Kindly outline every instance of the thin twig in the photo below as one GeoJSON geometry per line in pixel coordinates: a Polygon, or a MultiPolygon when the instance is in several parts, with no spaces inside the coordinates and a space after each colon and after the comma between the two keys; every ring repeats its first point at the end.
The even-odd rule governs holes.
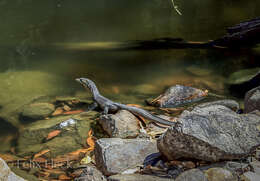
{"type": "Polygon", "coordinates": [[[181,15],[182,15],[182,14],[178,8],[178,7],[179,6],[175,5],[174,0],[171,0],[172,2],[173,7],[178,14],[181,15]]]}

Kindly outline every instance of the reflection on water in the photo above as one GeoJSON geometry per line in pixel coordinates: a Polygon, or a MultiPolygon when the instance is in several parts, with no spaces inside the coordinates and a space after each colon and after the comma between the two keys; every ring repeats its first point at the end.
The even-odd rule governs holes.
{"type": "Polygon", "coordinates": [[[217,38],[223,35],[226,27],[260,15],[259,7],[260,1],[254,0],[249,2],[241,1],[206,1],[192,0],[188,2],[184,1],[176,1],[183,15],[179,16],[172,7],[171,1],[159,0],[126,0],[122,1],[110,0],[80,0],[76,1],[62,0],[47,0],[43,1],[21,0],[1,0],[0,5],[1,32],[0,37],[0,85],[0,118],[18,126],[17,117],[13,116],[13,112],[17,111],[21,106],[40,96],[51,96],[66,94],[75,94],[83,89],[73,80],[78,77],[87,77],[94,80],[103,93],[123,102],[134,103],[143,103],[144,99],[160,93],[167,87],[174,84],[184,84],[206,89],[218,94],[230,95],[225,86],[226,77],[232,72],[244,68],[257,66],[256,60],[259,54],[259,50],[239,52],[232,52],[220,50],[193,50],[189,49],[181,50],[125,51],[105,51],[116,46],[121,46],[120,42],[132,40],[152,39],[162,37],[179,37],[189,40],[203,41],[217,38]],[[97,42],[107,42],[102,44],[97,42]]]}

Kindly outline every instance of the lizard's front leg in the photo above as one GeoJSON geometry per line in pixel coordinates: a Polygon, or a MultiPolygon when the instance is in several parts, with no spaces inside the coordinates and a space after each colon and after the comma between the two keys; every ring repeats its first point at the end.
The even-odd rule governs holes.
{"type": "Polygon", "coordinates": [[[105,106],[103,112],[104,115],[107,115],[109,111],[109,107],[107,106],[105,106]]]}
{"type": "Polygon", "coordinates": [[[98,106],[99,105],[95,102],[94,102],[90,104],[87,109],[86,112],[89,111],[95,110],[98,106]]]}

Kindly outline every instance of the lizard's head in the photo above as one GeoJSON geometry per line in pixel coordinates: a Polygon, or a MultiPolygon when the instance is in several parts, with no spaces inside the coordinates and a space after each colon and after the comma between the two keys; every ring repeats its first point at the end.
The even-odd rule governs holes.
{"type": "Polygon", "coordinates": [[[94,90],[98,91],[97,90],[95,83],[91,80],[86,78],[76,78],[78,79],[74,79],[86,88],[90,89],[91,92],[95,91],[94,90]]]}

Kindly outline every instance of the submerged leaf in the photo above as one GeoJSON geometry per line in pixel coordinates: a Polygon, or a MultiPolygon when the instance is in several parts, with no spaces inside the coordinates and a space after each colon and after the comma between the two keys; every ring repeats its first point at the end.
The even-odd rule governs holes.
{"type": "Polygon", "coordinates": [[[34,158],[34,159],[43,155],[51,151],[48,149],[44,150],[39,152],[40,153],[35,154],[33,158],[34,158]]]}
{"type": "Polygon", "coordinates": [[[7,162],[11,162],[16,160],[16,159],[13,155],[9,154],[0,154],[0,158],[1,158],[7,162]]]}
{"type": "Polygon", "coordinates": [[[63,174],[59,176],[59,180],[72,180],[72,178],[67,176],[68,175],[63,174]]]}
{"type": "Polygon", "coordinates": [[[85,111],[83,110],[76,110],[72,111],[68,111],[63,113],[64,115],[77,114],[85,111]]]}
{"type": "Polygon", "coordinates": [[[47,135],[46,140],[49,140],[57,136],[61,133],[61,130],[55,130],[51,132],[47,135]]]}

